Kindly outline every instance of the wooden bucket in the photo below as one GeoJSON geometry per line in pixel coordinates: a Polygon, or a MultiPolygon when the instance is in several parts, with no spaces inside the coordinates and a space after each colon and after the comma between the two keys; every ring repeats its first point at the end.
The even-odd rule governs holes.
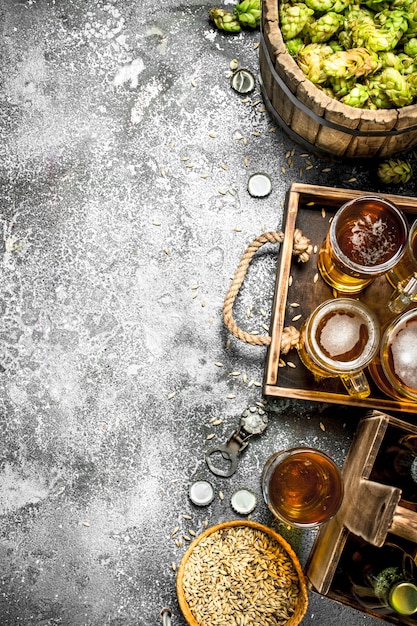
{"type": "Polygon", "coordinates": [[[417,104],[397,109],[366,110],[347,106],[326,95],[308,80],[286,49],[278,23],[278,0],[262,0],[261,40],[259,49],[261,91],[267,108],[272,117],[292,139],[304,148],[322,156],[343,159],[384,158],[407,151],[417,144],[417,104]]]}

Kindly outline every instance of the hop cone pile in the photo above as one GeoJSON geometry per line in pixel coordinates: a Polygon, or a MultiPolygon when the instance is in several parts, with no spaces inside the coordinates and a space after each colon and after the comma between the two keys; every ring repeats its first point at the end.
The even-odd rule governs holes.
{"type": "Polygon", "coordinates": [[[377,173],[378,176],[381,181],[386,184],[395,184],[408,182],[413,177],[413,168],[411,162],[408,160],[397,158],[391,158],[381,163],[378,168],[377,173]]]}
{"type": "Polygon", "coordinates": [[[417,0],[279,0],[279,24],[286,47],[308,79],[317,85],[324,93],[352,107],[371,109],[392,109],[417,104],[417,0]]]}
{"type": "Polygon", "coordinates": [[[255,29],[259,26],[261,14],[261,0],[244,0],[233,8],[233,12],[226,11],[225,9],[214,7],[210,10],[209,15],[211,19],[215,24],[218,29],[231,33],[236,33],[240,32],[242,27],[255,29]]]}

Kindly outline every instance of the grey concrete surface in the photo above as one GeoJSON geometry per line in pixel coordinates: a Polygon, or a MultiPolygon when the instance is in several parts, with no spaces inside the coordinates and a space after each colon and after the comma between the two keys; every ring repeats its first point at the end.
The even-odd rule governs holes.
{"type": "MultiPolygon", "coordinates": [[[[170,536],[177,525],[181,534],[236,517],[228,501],[236,485],[250,486],[260,496],[253,520],[273,524],[258,490],[263,461],[277,448],[303,442],[326,450],[342,465],[358,419],[356,411],[281,400],[270,407],[272,420],[266,432],[250,443],[233,478],[210,477],[203,457],[210,443],[225,441],[237,426],[241,412],[251,403],[259,402],[266,350],[234,340],[224,328],[221,311],[224,297],[244,249],[261,231],[280,229],[285,193],[294,181],[379,191],[373,163],[335,164],[306,154],[273,125],[256,92],[245,102],[229,88],[228,72],[231,59],[257,73],[259,32],[245,32],[231,38],[215,31],[208,19],[209,4],[194,0],[179,4],[171,0],[2,0],[0,7],[1,40],[0,129],[1,209],[0,382],[1,386],[0,527],[0,626],[145,626],[159,624],[161,607],[171,607],[174,626],[185,626],[176,601],[175,572],[188,541],[180,549],[170,536]],[[204,510],[193,506],[187,496],[189,482],[200,475],[214,480],[216,500],[204,510]],[[249,174],[263,170],[271,176],[274,191],[267,199],[252,199],[245,189],[249,174]]],[[[277,251],[271,246],[251,268],[236,305],[237,320],[263,332],[271,312],[277,251]]],[[[370,626],[380,622],[312,593],[304,624],[370,626]]],[[[315,533],[291,530],[280,528],[305,563],[315,533]]],[[[415,181],[389,191],[414,196],[415,181]]]]}

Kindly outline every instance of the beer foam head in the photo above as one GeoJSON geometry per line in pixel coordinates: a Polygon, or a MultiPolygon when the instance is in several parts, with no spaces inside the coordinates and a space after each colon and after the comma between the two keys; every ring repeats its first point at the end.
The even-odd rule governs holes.
{"type": "Polygon", "coordinates": [[[312,315],[310,322],[310,329],[306,328],[306,332],[310,337],[310,347],[320,362],[332,371],[348,373],[358,371],[367,365],[375,355],[379,344],[379,326],[371,311],[362,303],[346,298],[341,298],[328,301],[319,306],[312,315]]]}
{"type": "Polygon", "coordinates": [[[361,354],[364,340],[364,335],[369,336],[367,330],[367,326],[364,322],[363,318],[348,311],[340,311],[328,317],[326,322],[317,338],[320,348],[332,359],[344,361],[350,361],[356,358],[361,354]]]}
{"type": "Polygon", "coordinates": [[[387,222],[380,217],[376,218],[366,214],[355,221],[351,229],[351,240],[352,258],[361,265],[367,267],[371,267],[382,264],[388,259],[392,257],[398,249],[398,241],[395,233],[387,222]]]}
{"type": "Polygon", "coordinates": [[[392,359],[392,367],[394,375],[404,384],[411,389],[417,390],[417,319],[414,322],[400,329],[395,335],[390,347],[392,359]]]}

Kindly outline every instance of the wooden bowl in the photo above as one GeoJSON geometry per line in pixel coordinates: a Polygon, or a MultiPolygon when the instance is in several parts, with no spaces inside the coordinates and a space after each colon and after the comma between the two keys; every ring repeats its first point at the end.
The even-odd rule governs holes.
{"type": "MultiPolygon", "coordinates": [[[[207,529],[194,539],[185,553],[178,568],[176,583],[177,595],[181,610],[187,622],[191,626],[203,626],[197,620],[191,609],[186,597],[186,593],[184,589],[184,581],[188,563],[195,550],[205,538],[218,531],[225,531],[226,538],[228,529],[236,527],[247,527],[261,531],[267,535],[269,539],[273,539],[282,549],[283,553],[288,560],[289,566],[296,573],[298,581],[299,591],[294,611],[285,623],[285,626],[295,626],[299,624],[306,612],[308,604],[308,596],[305,578],[299,561],[295,553],[286,540],[277,533],[268,527],[256,522],[243,520],[234,520],[221,523],[207,529]]],[[[221,598],[224,594],[224,590],[219,589],[219,594],[213,596],[221,598]]],[[[241,624],[249,624],[254,622],[241,621],[241,624]]],[[[244,553],[241,553],[241,561],[244,557],[244,553]]]]}

